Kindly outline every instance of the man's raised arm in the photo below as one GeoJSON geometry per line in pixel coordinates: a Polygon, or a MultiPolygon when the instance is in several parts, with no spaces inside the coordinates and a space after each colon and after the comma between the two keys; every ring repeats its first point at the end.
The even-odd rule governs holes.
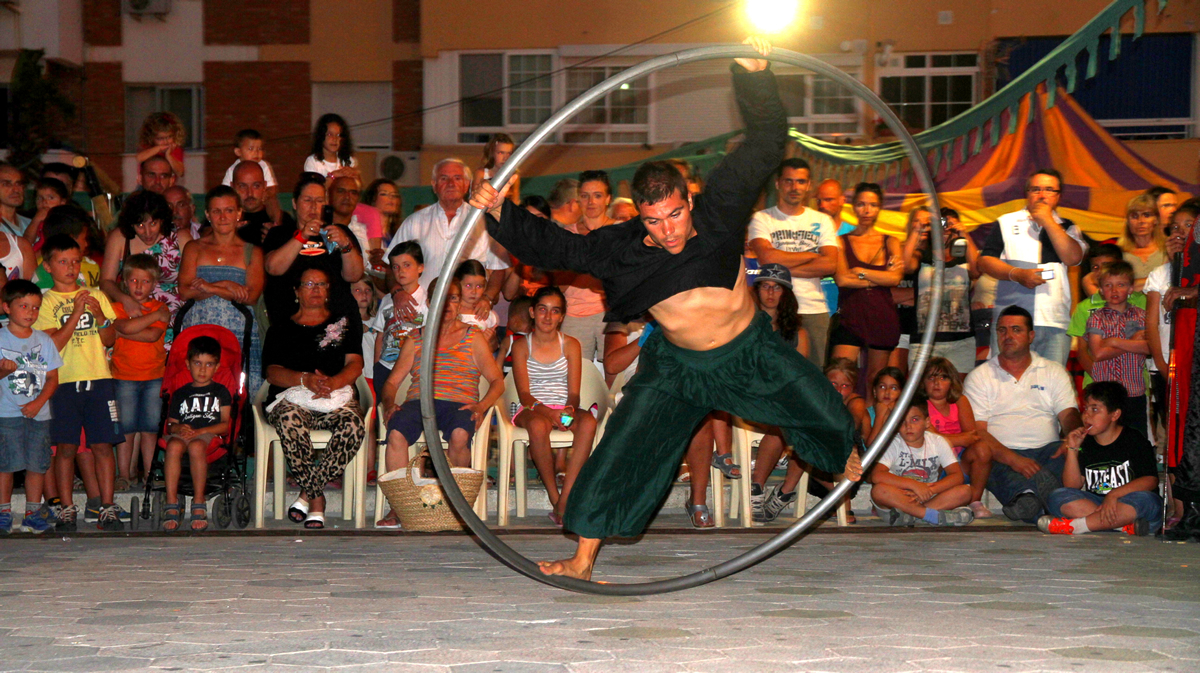
{"type": "MultiPolygon", "coordinates": [[[[744,140],[738,148],[722,160],[709,176],[702,198],[702,209],[714,209],[713,217],[695,219],[697,230],[707,227],[726,229],[740,226],[743,232],[764,184],[782,161],[788,140],[787,113],[780,98],[777,83],[765,60],[738,59],[732,67],[735,96],[745,127],[744,140]]],[[[761,38],[748,38],[746,42],[765,55],[770,53],[770,44],[761,38]]]]}

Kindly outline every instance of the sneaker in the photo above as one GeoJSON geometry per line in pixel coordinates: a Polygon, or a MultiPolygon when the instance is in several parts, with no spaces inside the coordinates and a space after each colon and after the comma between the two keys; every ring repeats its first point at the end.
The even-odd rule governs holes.
{"type": "Polygon", "coordinates": [[[1033,480],[1036,496],[1040,502],[1042,509],[1049,512],[1049,500],[1052,493],[1063,485],[1060,478],[1044,467],[1034,474],[1033,480]]]}
{"type": "Polygon", "coordinates": [[[1002,508],[1004,515],[1011,520],[1018,521],[1032,522],[1036,521],[1038,516],[1044,511],[1041,501],[1037,495],[1027,492],[1019,495],[1002,508]]]}
{"type": "Polygon", "coordinates": [[[49,504],[45,505],[49,512],[50,516],[49,521],[53,524],[57,524],[63,509],[62,503],[58,503],[54,504],[49,504]]]}
{"type": "Polygon", "coordinates": [[[753,483],[750,497],[752,513],[752,520],[756,522],[762,521],[763,511],[763,504],[765,497],[761,486],[753,483]]]}
{"type": "Polygon", "coordinates": [[[116,509],[118,516],[119,520],[123,522],[127,522],[131,521],[131,513],[127,511],[117,503],[112,506],[116,509]]]}
{"type": "Polygon", "coordinates": [[[61,508],[57,517],[56,532],[75,532],[77,529],[77,518],[79,510],[76,505],[72,504],[61,508]]]}
{"type": "Polygon", "coordinates": [[[1131,536],[1145,536],[1149,535],[1149,522],[1143,518],[1138,518],[1132,523],[1121,528],[1122,531],[1131,536]]]}
{"type": "Polygon", "coordinates": [[[975,519],[993,518],[995,514],[980,501],[975,501],[970,504],[970,508],[975,519]]]}
{"type": "Polygon", "coordinates": [[[99,519],[101,500],[98,498],[89,498],[87,499],[84,511],[84,522],[97,522],[99,519]]]}
{"type": "Polygon", "coordinates": [[[944,526],[964,526],[970,524],[974,519],[974,515],[971,508],[965,506],[947,510],[940,510],[938,516],[939,520],[937,525],[944,526]]]}
{"type": "Polygon", "coordinates": [[[759,522],[766,523],[774,521],[786,507],[796,501],[798,493],[794,492],[786,495],[782,493],[782,487],[777,487],[771,490],[770,495],[765,498],[762,505],[761,519],[754,519],[759,522]]]}
{"type": "Polygon", "coordinates": [[[26,515],[23,520],[20,527],[20,531],[38,534],[44,533],[54,528],[53,514],[48,506],[42,505],[39,509],[26,515]]]}
{"type": "Polygon", "coordinates": [[[11,510],[0,512],[0,537],[10,535],[13,523],[13,518],[11,510]]]}
{"type": "Polygon", "coordinates": [[[894,526],[901,526],[910,527],[915,526],[917,518],[898,509],[892,509],[889,514],[888,521],[889,525],[894,526]]]}
{"type": "Polygon", "coordinates": [[[124,531],[124,526],[121,521],[116,507],[113,505],[107,505],[100,508],[98,520],[98,529],[109,532],[124,531]]]}
{"type": "Polygon", "coordinates": [[[1047,534],[1071,535],[1075,533],[1071,519],[1058,517],[1054,517],[1050,515],[1043,515],[1037,519],[1037,526],[1040,531],[1047,534]]]}

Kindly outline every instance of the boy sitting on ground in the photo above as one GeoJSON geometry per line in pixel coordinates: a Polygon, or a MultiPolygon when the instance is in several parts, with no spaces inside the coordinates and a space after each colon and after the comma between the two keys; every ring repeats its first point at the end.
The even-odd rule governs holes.
{"type": "Polygon", "coordinates": [[[914,396],[905,412],[898,434],[873,468],[870,481],[873,485],[870,496],[877,514],[887,524],[911,526],[919,519],[933,525],[964,526],[974,520],[971,508],[966,506],[970,499],[970,488],[963,483],[963,471],[952,449],[943,437],[928,431],[928,401],[922,396],[914,396]]]}
{"type": "Polygon", "coordinates": [[[178,490],[184,452],[189,456],[194,495],[191,510],[191,531],[198,532],[206,530],[208,526],[205,487],[206,483],[208,449],[213,439],[229,431],[232,398],[227,388],[213,379],[221,360],[221,348],[218,340],[208,336],[199,336],[188,344],[187,361],[192,383],[181,386],[171,397],[166,428],[166,458],[164,468],[166,495],[163,529],[168,532],[178,530],[181,512],[178,490]]]}
{"type": "Polygon", "coordinates": [[[1051,514],[1039,518],[1037,526],[1043,533],[1077,535],[1094,531],[1119,529],[1131,535],[1146,535],[1161,528],[1163,504],[1157,490],[1159,480],[1154,448],[1142,434],[1123,428],[1122,415],[1127,403],[1127,393],[1121,384],[1113,381],[1092,382],[1084,391],[1083,426],[1071,432],[1065,441],[1067,449],[1063,478],[1064,487],[1052,492],[1047,503],[1051,514]]]}
{"type": "Polygon", "coordinates": [[[32,329],[38,317],[42,299],[40,290],[29,280],[17,279],[8,282],[3,288],[3,310],[9,317],[8,326],[0,331],[0,536],[8,535],[12,526],[11,498],[14,472],[25,470],[26,511],[19,530],[40,534],[54,526],[55,518],[48,506],[42,504],[43,488],[51,457],[49,400],[58,386],[58,370],[62,361],[52,339],[43,332],[32,329]]]}

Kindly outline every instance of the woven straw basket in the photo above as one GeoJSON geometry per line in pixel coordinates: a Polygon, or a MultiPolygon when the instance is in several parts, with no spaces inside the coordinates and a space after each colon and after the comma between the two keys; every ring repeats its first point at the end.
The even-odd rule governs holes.
{"type": "MultiPolygon", "coordinates": [[[[399,468],[378,477],[378,484],[400,521],[403,530],[417,532],[462,531],[465,527],[437,480],[420,477],[417,465],[422,457],[429,454],[423,452],[412,460],[407,468],[399,468]]],[[[484,472],[465,468],[452,468],[452,474],[467,503],[474,503],[484,479],[484,472]]]]}

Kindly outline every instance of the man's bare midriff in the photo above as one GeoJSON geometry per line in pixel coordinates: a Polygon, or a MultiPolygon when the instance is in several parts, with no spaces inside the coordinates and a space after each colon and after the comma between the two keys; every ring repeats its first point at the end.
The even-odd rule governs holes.
{"type": "Polygon", "coordinates": [[[699,287],[674,295],[652,307],[649,312],[657,320],[665,338],[678,347],[698,351],[708,351],[727,344],[746,329],[755,316],[756,309],[745,283],[744,263],[739,270],[737,281],[733,289],[713,287],[699,287]]]}

